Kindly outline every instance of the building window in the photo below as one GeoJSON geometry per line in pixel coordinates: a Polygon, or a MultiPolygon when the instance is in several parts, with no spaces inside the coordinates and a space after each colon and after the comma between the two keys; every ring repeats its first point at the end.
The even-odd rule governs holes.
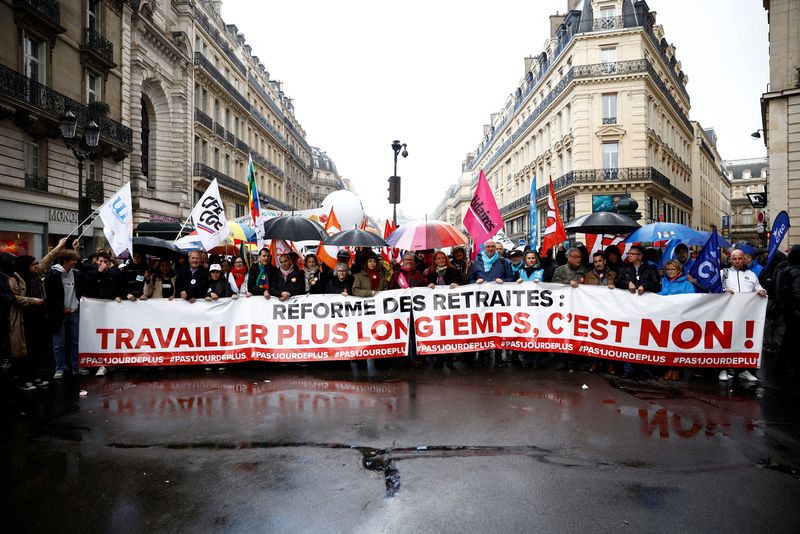
{"type": "Polygon", "coordinates": [[[23,140],[24,146],[25,174],[36,177],[41,177],[40,170],[42,167],[40,158],[45,151],[42,150],[42,138],[37,136],[36,137],[25,134],[23,140]]]}
{"type": "Polygon", "coordinates": [[[102,80],[101,76],[87,70],[86,75],[86,96],[85,94],[86,103],[89,103],[102,100],[102,80]]]}
{"type": "Polygon", "coordinates": [[[245,206],[242,204],[236,203],[235,206],[235,215],[238,219],[238,217],[243,217],[245,214],[245,206]]]}
{"type": "Polygon", "coordinates": [[[563,201],[559,203],[558,207],[564,223],[571,221],[575,218],[575,198],[573,197],[563,201]]]}
{"type": "Polygon", "coordinates": [[[753,217],[753,208],[744,208],[742,211],[742,225],[747,226],[751,226],[754,224],[753,217]]]}
{"type": "Polygon", "coordinates": [[[150,143],[150,126],[149,115],[145,99],[142,97],[140,102],[141,108],[141,175],[149,178],[149,163],[150,155],[149,151],[150,143]]]}
{"type": "Polygon", "coordinates": [[[86,23],[88,28],[96,32],[100,33],[100,4],[99,0],[87,0],[86,5],[86,23]]]}
{"type": "Polygon", "coordinates": [[[215,147],[214,149],[213,164],[213,168],[216,170],[220,170],[220,153],[219,148],[215,147]]]}
{"type": "Polygon", "coordinates": [[[46,84],[45,67],[46,63],[45,58],[47,47],[44,42],[34,38],[26,32],[23,38],[24,56],[24,72],[27,77],[34,81],[42,84],[46,84]]]}
{"type": "Polygon", "coordinates": [[[602,94],[603,118],[603,124],[617,124],[617,94],[602,94]]]}
{"type": "Polygon", "coordinates": [[[619,142],[604,142],[602,147],[603,167],[605,169],[614,169],[618,168],[619,154],[618,156],[619,148],[619,142]]]}
{"type": "Polygon", "coordinates": [[[617,59],[616,48],[602,48],[601,51],[601,63],[616,63],[617,59]]]}

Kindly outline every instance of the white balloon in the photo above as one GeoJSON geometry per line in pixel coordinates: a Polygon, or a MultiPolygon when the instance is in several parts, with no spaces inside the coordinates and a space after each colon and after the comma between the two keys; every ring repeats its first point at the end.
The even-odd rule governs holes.
{"type": "Polygon", "coordinates": [[[322,207],[329,209],[333,208],[337,219],[341,225],[343,231],[356,227],[360,227],[364,216],[364,210],[360,199],[355,193],[345,190],[338,190],[332,192],[326,196],[322,203],[322,207]]]}

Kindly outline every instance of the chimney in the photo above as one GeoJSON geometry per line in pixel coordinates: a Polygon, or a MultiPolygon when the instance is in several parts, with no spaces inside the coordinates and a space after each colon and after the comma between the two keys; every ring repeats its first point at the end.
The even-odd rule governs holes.
{"type": "Polygon", "coordinates": [[[528,74],[527,73],[531,71],[535,58],[529,56],[524,59],[525,63],[525,71],[524,76],[528,74]]]}
{"type": "Polygon", "coordinates": [[[564,15],[559,15],[558,13],[555,15],[550,15],[550,32],[551,38],[555,37],[557,29],[562,23],[564,19],[564,15]]]}

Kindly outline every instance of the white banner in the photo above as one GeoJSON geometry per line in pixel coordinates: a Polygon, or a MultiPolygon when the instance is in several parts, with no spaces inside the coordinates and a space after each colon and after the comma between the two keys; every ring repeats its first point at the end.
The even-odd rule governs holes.
{"type": "Polygon", "coordinates": [[[119,191],[101,206],[99,213],[104,225],[103,230],[107,240],[115,255],[120,256],[126,249],[132,254],[132,246],[133,226],[131,192],[130,183],[126,183],[119,191]]]}
{"type": "Polygon", "coordinates": [[[529,352],[557,352],[626,362],[677,367],[723,367],[746,368],[759,366],[767,299],[755,294],[635,295],[627,291],[590,286],[571,287],[555,284],[485,284],[455,288],[420,288],[380,292],[375,298],[344,297],[339,295],[309,295],[282,301],[260,297],[193,303],[153,299],[143,302],[85,300],[81,306],[80,331],[80,353],[82,365],[159,365],[212,364],[251,361],[313,361],[395,357],[407,355],[410,317],[414,321],[416,349],[420,355],[477,351],[495,348],[529,352]]]}
{"type": "Polygon", "coordinates": [[[230,233],[222,201],[220,196],[216,177],[208,187],[203,195],[193,209],[191,215],[198,237],[206,251],[225,243],[230,233]]]}

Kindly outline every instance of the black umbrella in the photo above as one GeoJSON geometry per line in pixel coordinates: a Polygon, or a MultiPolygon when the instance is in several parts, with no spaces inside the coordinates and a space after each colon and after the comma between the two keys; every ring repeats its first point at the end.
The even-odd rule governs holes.
{"type": "Polygon", "coordinates": [[[166,259],[177,258],[185,254],[174,242],[154,237],[144,236],[133,237],[133,253],[142,253],[148,255],[166,259]]]}
{"type": "Polygon", "coordinates": [[[264,239],[278,239],[292,241],[304,241],[309,240],[318,241],[322,241],[328,238],[328,235],[324,228],[317,222],[302,216],[280,216],[267,220],[264,224],[264,239]]]}
{"type": "Polygon", "coordinates": [[[640,228],[640,225],[627,216],[611,212],[596,212],[578,218],[565,225],[566,230],[575,232],[591,234],[625,234],[631,232],[640,228]]]}
{"type": "Polygon", "coordinates": [[[373,247],[384,247],[388,246],[385,240],[378,235],[368,231],[355,228],[335,234],[324,241],[323,245],[338,246],[373,247]]]}

